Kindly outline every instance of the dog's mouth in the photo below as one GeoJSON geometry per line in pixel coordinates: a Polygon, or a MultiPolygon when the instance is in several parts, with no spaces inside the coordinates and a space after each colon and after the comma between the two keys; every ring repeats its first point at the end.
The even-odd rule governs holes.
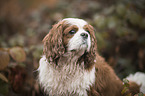
{"type": "Polygon", "coordinates": [[[88,47],[88,43],[85,39],[80,46],[84,45],[84,46],[88,47]]]}
{"type": "Polygon", "coordinates": [[[88,45],[87,41],[85,41],[80,45],[88,45]]]}
{"type": "Polygon", "coordinates": [[[87,51],[88,47],[88,46],[87,42],[84,42],[80,44],[80,46],[76,49],[72,49],[71,52],[80,52],[85,51],[83,52],[87,51]]]}
{"type": "Polygon", "coordinates": [[[83,54],[84,51],[88,51],[90,46],[89,45],[89,41],[88,40],[80,39],[81,40],[76,40],[76,43],[72,42],[74,43],[70,42],[71,46],[69,44],[68,46],[68,50],[72,52],[76,51],[77,52],[81,51],[83,54]]]}
{"type": "Polygon", "coordinates": [[[88,45],[88,41],[86,40],[82,40],[81,44],[79,45],[88,45]]]}

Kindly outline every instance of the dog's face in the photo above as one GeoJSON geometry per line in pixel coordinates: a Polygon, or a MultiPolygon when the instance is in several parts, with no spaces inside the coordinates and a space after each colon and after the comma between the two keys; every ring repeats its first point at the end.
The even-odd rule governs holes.
{"type": "Polygon", "coordinates": [[[82,52],[81,54],[82,56],[85,53],[89,55],[84,55],[88,58],[90,58],[90,61],[94,61],[94,59],[96,54],[97,46],[94,31],[93,27],[90,25],[85,21],[81,19],[73,18],[66,18],[54,25],[50,31],[45,37],[43,40],[44,44],[44,53],[49,61],[56,61],[56,59],[57,59],[67,52],[82,52]]]}
{"type": "Polygon", "coordinates": [[[64,21],[64,25],[63,38],[64,44],[67,48],[67,51],[78,51],[85,50],[89,52],[91,45],[91,38],[90,33],[87,27],[88,23],[86,21],[79,19],[71,19],[70,18],[62,20],[64,21]]]}

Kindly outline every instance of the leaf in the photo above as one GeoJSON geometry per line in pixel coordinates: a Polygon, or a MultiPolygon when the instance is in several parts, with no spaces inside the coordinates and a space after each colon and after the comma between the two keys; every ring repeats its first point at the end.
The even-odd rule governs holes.
{"type": "Polygon", "coordinates": [[[139,94],[135,94],[134,96],[145,96],[143,93],[137,93],[139,94]]]}
{"type": "Polygon", "coordinates": [[[4,82],[1,80],[0,81],[0,96],[8,96],[9,90],[9,84],[4,82]]]}
{"type": "Polygon", "coordinates": [[[116,11],[119,16],[125,16],[127,8],[126,7],[124,4],[120,4],[116,6],[116,11]]]}
{"type": "Polygon", "coordinates": [[[0,79],[1,79],[7,83],[8,83],[8,79],[2,74],[0,72],[0,79]]]}
{"type": "Polygon", "coordinates": [[[26,57],[25,51],[20,47],[14,47],[10,49],[9,52],[12,58],[18,62],[22,62],[25,61],[26,57]]]}
{"type": "Polygon", "coordinates": [[[121,94],[124,94],[130,90],[126,87],[125,86],[121,92],[121,94]]]}
{"type": "Polygon", "coordinates": [[[123,81],[125,84],[130,82],[128,81],[130,80],[125,79],[123,79],[123,81]]]}
{"type": "Polygon", "coordinates": [[[140,24],[139,23],[140,28],[145,29],[145,18],[143,18],[143,19],[140,24]]]}
{"type": "Polygon", "coordinates": [[[99,15],[95,15],[94,18],[94,22],[97,27],[97,28],[102,29],[104,29],[107,25],[107,20],[105,16],[99,15]]]}
{"type": "Polygon", "coordinates": [[[125,96],[132,96],[132,94],[130,93],[125,96]]]}
{"type": "Polygon", "coordinates": [[[117,18],[114,16],[110,16],[109,18],[108,16],[107,23],[108,28],[113,29],[111,28],[116,28],[117,25],[118,27],[119,22],[118,18],[117,18]]]}
{"type": "Polygon", "coordinates": [[[10,58],[8,52],[6,51],[0,50],[0,70],[2,70],[6,68],[8,66],[10,58]]]}
{"type": "Polygon", "coordinates": [[[124,86],[127,87],[129,86],[129,80],[125,79],[123,79],[124,86]]]}
{"type": "Polygon", "coordinates": [[[26,72],[25,68],[18,65],[16,66],[15,67],[10,69],[11,71],[11,73],[9,75],[9,80],[13,90],[16,92],[19,92],[23,89],[25,80],[26,80],[26,72]]]}
{"type": "Polygon", "coordinates": [[[128,10],[127,15],[128,18],[131,24],[136,25],[140,25],[141,21],[142,23],[143,17],[141,15],[134,11],[132,11],[128,10]]]}

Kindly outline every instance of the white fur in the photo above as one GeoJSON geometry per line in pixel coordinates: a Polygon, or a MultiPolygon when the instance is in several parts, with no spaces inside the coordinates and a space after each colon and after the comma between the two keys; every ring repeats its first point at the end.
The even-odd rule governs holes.
{"type": "MultiPolygon", "coordinates": [[[[47,93],[51,96],[51,95],[58,96],[69,96],[73,94],[73,96],[87,96],[87,91],[85,90],[88,90],[93,83],[94,85],[95,79],[95,65],[94,68],[90,71],[88,71],[73,63],[74,62],[75,62],[76,57],[74,60],[71,56],[69,59],[69,64],[63,64],[63,67],[60,67],[60,70],[52,64],[47,62],[46,58],[44,55],[40,60],[39,65],[40,63],[39,69],[38,67],[39,75],[39,81],[41,85],[44,89],[46,93],[47,93]],[[74,61],[70,61],[70,60],[73,60],[74,61]],[[70,93],[72,94],[67,94],[70,93]]],[[[68,63],[68,62],[67,62],[59,61],[63,63],[68,63]]]]}
{"type": "Polygon", "coordinates": [[[125,79],[129,79],[127,80],[135,82],[139,85],[141,85],[140,90],[142,92],[145,94],[145,74],[141,72],[136,72],[138,73],[133,74],[135,75],[131,74],[125,79]]]}
{"type": "Polygon", "coordinates": [[[63,19],[63,21],[67,21],[65,22],[71,25],[76,25],[78,28],[78,30],[73,37],[69,40],[68,47],[68,51],[75,50],[84,49],[88,51],[90,50],[91,44],[91,38],[89,33],[87,31],[86,33],[86,29],[85,31],[83,27],[88,24],[87,22],[82,19],[72,18],[65,18],[67,19],[63,19]],[[79,34],[84,33],[88,34],[88,38],[86,40],[82,38],[83,37],[79,34]]]}
{"type": "Polygon", "coordinates": [[[85,69],[84,68],[84,62],[83,62],[80,64],[77,63],[79,57],[83,55],[85,50],[88,51],[90,50],[91,45],[90,34],[83,29],[84,26],[87,25],[87,22],[81,19],[67,18],[68,19],[64,19],[61,21],[65,20],[65,22],[71,25],[76,25],[78,28],[78,30],[74,35],[69,41],[67,45],[68,47],[68,52],[67,52],[61,56],[57,62],[57,65],[52,62],[48,62],[45,56],[44,56],[40,59],[38,71],[39,71],[39,76],[38,78],[41,85],[44,89],[45,92],[51,96],[73,96],[87,96],[87,90],[89,90],[90,86],[92,86],[95,82],[95,66],[90,70],[89,71],[85,69]],[[88,34],[88,38],[87,39],[83,39],[81,35],[79,34],[84,33],[88,34]],[[72,50],[78,50],[76,51],[70,51],[72,50]]]}
{"type": "Polygon", "coordinates": [[[87,22],[82,19],[74,18],[66,18],[61,21],[66,21],[70,24],[75,25],[79,27],[81,27],[88,24],[87,22]]]}

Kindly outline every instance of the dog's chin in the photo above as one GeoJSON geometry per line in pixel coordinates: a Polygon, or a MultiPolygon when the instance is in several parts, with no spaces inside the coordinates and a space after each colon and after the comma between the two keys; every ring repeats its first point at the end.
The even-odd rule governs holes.
{"type": "Polygon", "coordinates": [[[83,43],[80,45],[80,49],[78,50],[87,51],[88,47],[88,44],[87,43],[83,43]]]}
{"type": "Polygon", "coordinates": [[[80,46],[74,49],[72,49],[69,51],[77,53],[78,54],[83,55],[87,50],[88,52],[89,47],[88,49],[88,44],[87,43],[84,43],[80,44],[80,46]]]}

